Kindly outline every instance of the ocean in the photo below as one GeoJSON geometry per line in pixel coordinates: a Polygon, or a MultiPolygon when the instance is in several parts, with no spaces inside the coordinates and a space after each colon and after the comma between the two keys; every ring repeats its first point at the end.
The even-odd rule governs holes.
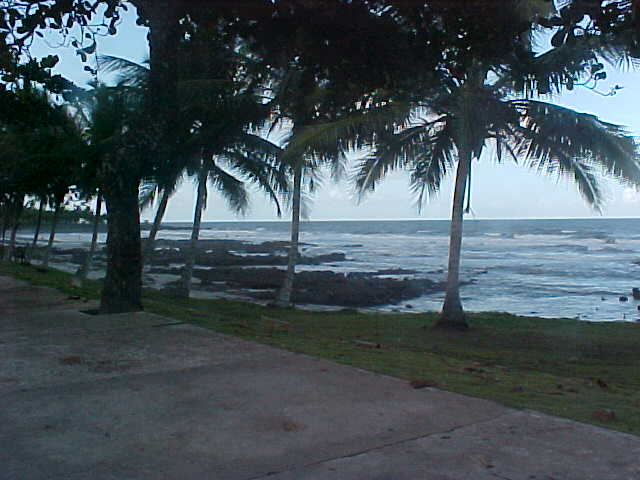
{"type": "MultiPolygon", "coordinates": [[[[631,288],[640,286],[640,265],[633,263],[640,261],[640,219],[596,219],[465,220],[461,272],[461,295],[465,309],[471,311],[503,311],[522,315],[577,318],[589,321],[634,321],[640,318],[639,305],[631,296],[631,288]],[[627,296],[630,301],[620,302],[620,296],[627,296]]],[[[449,222],[442,220],[400,220],[396,221],[310,221],[301,223],[302,253],[313,255],[335,252],[345,252],[347,261],[328,265],[300,266],[299,270],[332,270],[337,272],[374,271],[392,268],[412,269],[418,272],[410,276],[425,277],[438,281],[443,281],[447,263],[449,222]]],[[[204,222],[201,239],[235,239],[258,243],[263,241],[288,240],[289,222],[204,222]]],[[[378,310],[420,311],[441,309],[443,294],[431,294],[397,305],[381,306],[378,310]]],[[[190,235],[190,223],[167,223],[158,238],[185,239],[190,235]]],[[[63,233],[57,239],[69,246],[88,245],[89,233],[63,233]]]]}

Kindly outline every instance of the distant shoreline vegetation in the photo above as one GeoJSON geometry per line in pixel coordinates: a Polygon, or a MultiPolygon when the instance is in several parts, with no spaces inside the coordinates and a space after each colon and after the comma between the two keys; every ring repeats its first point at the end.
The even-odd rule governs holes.
{"type": "MultiPolygon", "coordinates": [[[[74,209],[61,209],[58,220],[59,224],[70,225],[89,225],[94,223],[94,213],[89,209],[84,209],[78,207],[74,209]]],[[[20,219],[21,227],[35,227],[37,223],[38,213],[38,208],[32,207],[25,207],[20,219]]],[[[54,212],[53,210],[44,210],[42,213],[42,225],[47,225],[52,223],[54,212]]],[[[106,225],[106,215],[101,215],[101,219],[100,223],[106,225]]]]}

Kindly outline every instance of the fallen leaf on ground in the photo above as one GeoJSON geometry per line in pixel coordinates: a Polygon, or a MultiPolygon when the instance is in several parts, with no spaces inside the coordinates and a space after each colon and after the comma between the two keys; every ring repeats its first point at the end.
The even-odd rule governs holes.
{"type": "Polygon", "coordinates": [[[605,409],[601,409],[593,412],[591,416],[597,420],[604,422],[612,422],[616,420],[616,415],[614,411],[612,410],[605,409]]]}
{"type": "Polygon", "coordinates": [[[431,387],[437,387],[439,384],[436,382],[431,380],[423,379],[415,379],[410,382],[410,386],[415,389],[419,389],[431,387]]]}
{"type": "Polygon", "coordinates": [[[283,423],[283,429],[288,432],[295,432],[300,431],[305,429],[305,426],[301,423],[290,420],[288,420],[283,423]]]}
{"type": "Polygon", "coordinates": [[[74,356],[68,356],[61,359],[60,358],[60,363],[64,365],[78,365],[83,363],[84,361],[82,357],[73,355],[74,356]]]}

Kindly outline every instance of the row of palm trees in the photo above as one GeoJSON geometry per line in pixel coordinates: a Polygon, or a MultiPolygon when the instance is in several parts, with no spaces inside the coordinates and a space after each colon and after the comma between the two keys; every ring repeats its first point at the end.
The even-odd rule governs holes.
{"type": "MultiPolygon", "coordinates": [[[[160,197],[153,224],[144,246],[144,255],[146,259],[153,255],[157,235],[170,198],[176,191],[185,175],[194,178],[197,188],[192,230],[189,245],[185,252],[185,264],[177,293],[189,297],[202,216],[206,203],[209,185],[221,194],[230,209],[237,214],[243,214],[249,206],[248,182],[254,184],[272,200],[278,215],[281,214],[280,198],[290,189],[287,174],[288,165],[280,161],[281,147],[258,134],[261,124],[252,125],[267,111],[253,92],[248,92],[240,80],[232,74],[225,79],[201,80],[195,81],[188,78],[180,82],[179,89],[186,116],[191,111],[197,111],[196,126],[188,131],[180,140],[182,147],[179,158],[157,168],[141,183],[140,204],[142,208],[152,205],[156,197],[160,197]],[[204,86],[207,95],[201,95],[204,86]]],[[[104,72],[119,72],[118,89],[137,90],[141,96],[148,94],[149,70],[147,66],[119,58],[106,56],[99,58],[99,65],[104,72]]],[[[202,72],[190,65],[189,75],[193,76],[202,72]]]]}
{"type": "Polygon", "coordinates": [[[47,207],[53,211],[48,241],[42,255],[42,266],[47,269],[61,211],[72,187],[84,187],[75,192],[86,199],[91,196],[87,183],[82,180],[81,163],[86,151],[86,143],[79,126],[66,107],[52,103],[49,95],[29,82],[25,82],[20,89],[3,91],[0,101],[3,107],[0,122],[0,141],[2,145],[2,161],[0,165],[0,210],[2,214],[2,241],[5,259],[16,255],[16,237],[27,198],[32,205],[39,204],[34,235],[28,257],[37,249],[44,211],[47,207]],[[5,248],[6,230],[10,231],[9,248],[5,248]]]}
{"type": "MultiPolygon", "coordinates": [[[[279,159],[293,166],[291,247],[285,280],[276,300],[279,305],[289,305],[296,261],[303,179],[311,174],[325,161],[337,169],[352,146],[369,147],[366,156],[357,166],[354,185],[361,194],[373,191],[388,172],[397,169],[409,170],[411,185],[421,201],[438,192],[447,174],[455,171],[455,186],[453,202],[446,293],[440,326],[452,328],[467,328],[468,324],[460,301],[459,278],[464,213],[469,211],[471,174],[473,163],[484,159],[483,152],[492,153],[498,164],[508,158],[538,172],[564,175],[573,180],[584,199],[598,211],[603,200],[598,181],[599,175],[605,173],[622,182],[636,187],[640,185],[640,166],[636,141],[622,127],[601,121],[593,115],[581,113],[546,102],[516,95],[520,93],[506,74],[498,80],[489,81],[492,72],[484,70],[462,81],[452,82],[445,86],[428,109],[419,104],[405,104],[400,106],[378,105],[367,110],[351,112],[345,119],[305,126],[297,130],[293,126],[287,142],[283,146],[279,159]],[[292,162],[291,157],[298,158],[298,163],[292,162]]],[[[193,241],[197,240],[202,192],[199,186],[193,241]]],[[[193,258],[187,264],[183,287],[188,288],[193,258]]],[[[166,201],[159,206],[158,212],[164,212],[166,201]]]]}
{"type": "MultiPolygon", "coordinates": [[[[182,291],[188,295],[207,184],[221,190],[232,209],[241,212],[247,206],[246,179],[256,182],[273,200],[279,212],[281,198],[286,198],[293,214],[287,274],[276,303],[289,306],[298,252],[299,221],[304,190],[313,186],[319,167],[330,166],[336,175],[345,169],[346,154],[355,151],[362,156],[356,168],[355,187],[362,194],[374,190],[387,173],[398,168],[409,172],[411,185],[421,202],[438,191],[446,175],[455,171],[455,187],[452,214],[446,297],[439,325],[466,329],[467,323],[460,300],[459,281],[464,213],[469,207],[472,166],[485,152],[493,153],[498,163],[509,157],[537,171],[548,171],[569,176],[587,201],[598,209],[602,200],[597,180],[601,172],[637,187],[640,181],[636,143],[621,127],[542,101],[539,95],[560,90],[581,80],[602,78],[595,47],[559,42],[548,54],[534,55],[527,33],[518,22],[504,24],[506,44],[484,36],[496,18],[463,19],[453,11],[450,28],[460,28],[466,34],[445,39],[453,44],[445,51],[433,50],[433,71],[407,69],[408,82],[375,77],[375,72],[360,72],[356,83],[335,70],[327,77],[341,82],[338,89],[295,48],[307,44],[304,36],[281,46],[274,58],[248,53],[242,44],[212,46],[210,38],[198,46],[206,54],[179,57],[176,89],[180,111],[169,116],[174,121],[173,156],[160,162],[146,157],[146,152],[159,151],[153,133],[135,137],[150,124],[144,105],[157,103],[147,67],[112,58],[102,58],[98,70],[117,70],[127,73],[116,87],[97,86],[75,110],[86,113],[90,164],[99,183],[106,188],[116,169],[127,169],[123,159],[136,158],[131,163],[145,180],[145,190],[161,197],[145,253],[152,254],[154,241],[170,196],[186,173],[199,181],[192,234],[182,281],[182,291]],[[289,132],[280,144],[271,143],[263,133],[278,129],[289,132]]],[[[200,42],[197,28],[184,42],[200,42]]],[[[436,32],[425,44],[444,41],[436,32]]]]}

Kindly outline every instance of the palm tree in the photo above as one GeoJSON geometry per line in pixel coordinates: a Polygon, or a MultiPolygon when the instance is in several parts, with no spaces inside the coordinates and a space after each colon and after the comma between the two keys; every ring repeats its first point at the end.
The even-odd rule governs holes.
{"type": "MultiPolygon", "coordinates": [[[[38,217],[38,230],[45,199],[49,197],[53,197],[57,205],[54,220],[58,218],[59,204],[73,181],[73,174],[78,161],[82,157],[84,144],[79,130],[65,108],[52,103],[47,93],[34,87],[26,81],[23,87],[14,91],[4,91],[2,98],[5,103],[0,120],[0,126],[2,131],[3,155],[1,179],[3,193],[10,199],[12,216],[11,249],[15,248],[15,239],[21,213],[26,195],[38,195],[41,200],[40,211],[38,217]]],[[[55,235],[55,221],[45,256],[44,266],[48,263],[49,252],[55,235]]]]}
{"type": "Polygon", "coordinates": [[[149,152],[145,145],[150,140],[150,136],[135,136],[146,128],[142,126],[146,119],[144,91],[124,85],[113,87],[99,87],[93,91],[93,102],[91,110],[91,124],[88,134],[91,141],[91,150],[95,163],[97,183],[107,208],[107,270],[101,297],[100,311],[107,313],[141,310],[141,280],[142,276],[138,196],[140,179],[149,161],[149,152]]]}
{"type": "Polygon", "coordinates": [[[298,161],[296,165],[294,165],[293,170],[294,179],[291,203],[291,214],[290,241],[287,264],[287,268],[285,272],[285,276],[282,284],[276,295],[275,304],[281,307],[287,307],[291,305],[291,297],[293,290],[295,271],[298,259],[299,251],[299,235],[301,206],[302,188],[303,166],[302,161],[298,161]]]}
{"type": "Polygon", "coordinates": [[[154,181],[144,181],[141,187],[140,204],[142,210],[153,203],[158,195],[160,195],[160,200],[154,216],[154,220],[145,243],[143,261],[147,260],[153,254],[155,247],[155,241],[167,208],[170,198],[176,191],[183,174],[182,170],[162,186],[154,181]]]}
{"type": "MultiPolygon", "coordinates": [[[[196,258],[202,213],[206,206],[208,182],[221,193],[230,209],[236,213],[242,214],[248,209],[248,196],[243,178],[254,184],[270,197],[276,207],[277,215],[281,214],[278,196],[287,191],[289,187],[285,172],[276,160],[282,149],[269,141],[252,133],[245,132],[237,136],[236,143],[225,147],[215,155],[210,149],[202,156],[193,172],[197,180],[197,191],[191,239],[185,255],[185,264],[178,294],[188,297],[196,258]]],[[[200,141],[206,139],[206,134],[202,134],[200,141]]]]}
{"type": "MultiPolygon", "coordinates": [[[[349,141],[339,140],[337,144],[332,144],[328,147],[320,142],[314,143],[308,133],[330,116],[329,112],[333,108],[340,111],[332,101],[332,90],[317,86],[315,81],[311,82],[300,68],[290,67],[281,74],[280,84],[274,97],[270,102],[277,113],[271,131],[286,123],[290,126],[290,135],[279,157],[280,164],[288,170],[293,178],[293,189],[289,197],[291,209],[291,222],[287,266],[283,282],[275,297],[275,305],[282,307],[290,307],[299,252],[299,236],[304,184],[312,191],[321,165],[331,165],[335,172],[341,171],[342,160],[344,159],[344,145],[349,141]]],[[[330,123],[330,131],[336,124],[330,123]]]]}
{"type": "Polygon", "coordinates": [[[41,195],[39,198],[39,205],[36,222],[36,225],[33,238],[32,240],[31,249],[33,252],[36,249],[39,236],[42,222],[42,218],[44,209],[46,202],[44,198],[41,195]]]}
{"type": "Polygon", "coordinates": [[[206,207],[207,197],[207,183],[211,183],[225,198],[230,208],[237,213],[243,213],[248,205],[248,197],[243,182],[235,178],[219,166],[211,156],[203,158],[196,174],[197,180],[197,190],[192,231],[189,245],[186,250],[185,261],[179,293],[187,298],[190,293],[191,280],[193,275],[199,237],[202,213],[206,207]]]}
{"type": "MultiPolygon", "coordinates": [[[[348,108],[343,107],[332,113],[329,121],[317,121],[293,128],[280,157],[280,162],[289,169],[294,179],[293,190],[290,197],[291,213],[290,243],[289,247],[287,267],[282,285],[276,294],[275,304],[281,307],[288,307],[292,305],[291,299],[294,283],[295,271],[299,253],[299,238],[300,218],[303,207],[303,193],[305,189],[312,192],[318,182],[318,173],[323,166],[329,168],[333,179],[338,180],[344,172],[348,153],[371,144],[381,130],[388,128],[389,123],[400,123],[406,120],[406,105],[401,102],[394,104],[388,103],[385,96],[372,95],[363,95],[360,102],[355,102],[348,108]]],[[[323,101],[331,108],[331,100],[321,87],[314,92],[316,106],[323,101]]]]}
{"type": "Polygon", "coordinates": [[[83,264],[76,273],[76,276],[81,284],[85,280],[86,280],[91,270],[92,265],[98,241],[99,228],[101,221],[102,203],[102,194],[98,189],[96,196],[96,205],[94,215],[91,243],[83,264]]]}
{"type": "Polygon", "coordinates": [[[307,192],[312,193],[319,182],[319,171],[322,165],[330,165],[336,173],[340,171],[344,158],[344,151],[339,148],[335,151],[328,148],[321,151],[317,145],[305,142],[305,133],[314,126],[309,125],[298,129],[294,128],[292,136],[288,141],[280,156],[280,161],[289,171],[293,179],[293,188],[288,195],[289,204],[291,209],[290,239],[287,257],[287,266],[282,284],[276,293],[274,304],[281,307],[288,307],[292,305],[291,297],[293,292],[295,273],[299,255],[300,220],[305,208],[304,197],[307,192]]]}
{"type": "Polygon", "coordinates": [[[465,197],[469,201],[469,187],[473,160],[478,161],[489,143],[494,143],[496,159],[500,163],[506,154],[516,161],[523,157],[525,165],[537,171],[554,172],[571,178],[586,201],[596,209],[601,208],[602,198],[596,174],[602,171],[621,181],[634,185],[640,185],[640,162],[635,141],[619,126],[603,122],[593,115],[577,112],[549,103],[527,98],[517,99],[506,96],[505,90],[486,83],[486,73],[478,70],[463,82],[449,82],[443,93],[432,102],[426,116],[395,132],[380,136],[375,152],[359,166],[356,182],[359,192],[372,191],[388,170],[403,168],[411,171],[411,184],[420,200],[437,192],[446,174],[456,169],[455,185],[451,219],[449,252],[445,300],[437,327],[463,329],[468,328],[459,293],[459,274],[465,197]]]}
{"type": "MultiPolygon", "coordinates": [[[[278,194],[289,190],[284,168],[279,167],[277,159],[281,152],[281,148],[259,134],[261,123],[269,110],[255,94],[255,87],[249,88],[236,78],[209,78],[211,65],[203,67],[196,62],[193,66],[185,59],[187,78],[179,82],[178,89],[184,117],[193,119],[190,134],[181,138],[181,157],[156,166],[152,176],[148,177],[142,184],[140,199],[141,207],[146,207],[161,193],[160,200],[145,248],[145,260],[152,256],[156,237],[170,198],[178,188],[185,172],[190,170],[197,179],[198,191],[194,216],[194,225],[199,223],[204,206],[207,179],[220,189],[234,211],[241,212],[246,208],[246,200],[241,200],[240,184],[235,184],[233,180],[217,163],[223,164],[256,185],[270,197],[281,215],[278,194]],[[207,157],[201,158],[202,151],[208,152],[207,157]],[[203,174],[206,181],[200,181],[203,174]]],[[[145,66],[115,57],[100,57],[100,64],[105,70],[118,72],[122,83],[132,87],[144,87],[149,80],[150,70],[145,66]]],[[[187,258],[182,290],[188,294],[194,259],[187,258]]],[[[195,252],[200,227],[192,229],[193,247],[188,252],[195,252]]],[[[232,57],[240,57],[236,52],[232,57]]]]}
{"type": "Polygon", "coordinates": [[[63,206],[64,199],[64,195],[61,197],[56,197],[54,200],[54,211],[52,221],[50,227],[49,237],[48,242],[46,246],[41,265],[43,269],[47,269],[49,265],[50,256],[55,237],[60,211],[63,206]]]}

